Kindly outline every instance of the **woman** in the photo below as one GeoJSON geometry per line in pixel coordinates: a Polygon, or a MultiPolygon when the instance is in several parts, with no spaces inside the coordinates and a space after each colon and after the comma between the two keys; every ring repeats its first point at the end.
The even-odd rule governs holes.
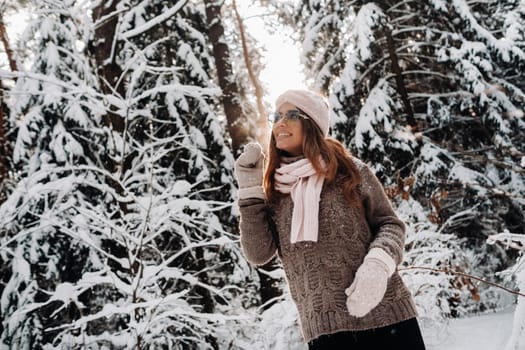
{"type": "Polygon", "coordinates": [[[425,348],[416,318],[416,310],[410,293],[395,268],[402,260],[404,245],[404,224],[397,217],[377,178],[365,164],[350,155],[340,142],[328,137],[329,123],[329,107],[320,95],[305,90],[288,90],[277,98],[266,169],[263,175],[263,152],[258,144],[249,144],[236,162],[235,169],[239,185],[238,200],[241,218],[240,225],[242,249],[248,261],[256,266],[266,264],[277,253],[283,264],[292,297],[298,309],[303,336],[310,349],[404,349],[417,350],[425,348]]]}

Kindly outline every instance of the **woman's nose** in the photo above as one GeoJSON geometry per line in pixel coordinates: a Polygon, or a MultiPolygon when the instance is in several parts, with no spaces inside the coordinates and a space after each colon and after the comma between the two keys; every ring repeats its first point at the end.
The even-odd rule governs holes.
{"type": "Polygon", "coordinates": [[[287,122],[287,118],[284,117],[282,118],[278,121],[275,123],[275,127],[283,126],[288,124],[287,122]]]}

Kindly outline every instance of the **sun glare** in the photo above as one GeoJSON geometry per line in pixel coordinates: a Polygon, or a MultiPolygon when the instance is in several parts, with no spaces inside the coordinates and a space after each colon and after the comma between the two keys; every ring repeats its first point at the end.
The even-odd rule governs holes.
{"type": "Polygon", "coordinates": [[[291,88],[304,88],[304,78],[300,68],[299,49],[281,35],[272,35],[262,34],[261,37],[266,35],[265,42],[268,51],[266,59],[267,65],[263,71],[261,77],[268,90],[268,100],[273,103],[279,94],[285,90],[291,88]]]}
{"type": "Polygon", "coordinates": [[[267,93],[265,100],[272,105],[279,94],[287,89],[296,88],[305,88],[304,77],[301,67],[298,45],[294,44],[288,32],[284,31],[280,31],[276,33],[271,33],[266,26],[261,18],[265,10],[252,4],[247,6],[246,2],[237,2],[243,5],[239,8],[245,19],[244,24],[251,35],[266,47],[266,51],[264,60],[266,67],[261,73],[260,79],[262,84],[266,87],[267,93]]]}

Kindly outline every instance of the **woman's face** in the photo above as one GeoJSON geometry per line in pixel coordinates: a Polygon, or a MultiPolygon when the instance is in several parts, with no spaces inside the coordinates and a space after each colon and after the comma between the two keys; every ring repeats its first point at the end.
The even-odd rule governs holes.
{"type": "MultiPolygon", "coordinates": [[[[304,135],[303,126],[300,118],[292,120],[286,118],[282,118],[273,125],[272,132],[276,142],[276,148],[280,150],[288,153],[292,156],[298,156],[303,154],[303,150],[302,148],[304,135]]],[[[289,103],[285,103],[279,108],[278,112],[283,116],[286,116],[286,112],[297,109],[297,107],[289,103]]]]}

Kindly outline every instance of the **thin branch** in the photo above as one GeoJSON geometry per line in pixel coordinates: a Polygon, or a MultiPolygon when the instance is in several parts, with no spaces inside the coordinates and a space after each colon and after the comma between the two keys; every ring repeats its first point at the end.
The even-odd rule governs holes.
{"type": "Polygon", "coordinates": [[[457,275],[473,279],[480,282],[485,283],[494,287],[499,288],[505,291],[518,296],[525,297],[525,294],[519,292],[505,287],[498,284],[494,282],[489,281],[482,278],[465,273],[453,270],[447,268],[443,269],[421,266],[408,266],[404,268],[399,268],[398,271],[415,270],[419,269],[420,270],[424,270],[448,274],[453,275],[457,275]]]}
{"type": "Polygon", "coordinates": [[[257,104],[259,115],[257,119],[259,127],[259,140],[261,144],[265,145],[267,141],[267,134],[266,113],[265,108],[263,102],[263,90],[259,81],[253,69],[250,57],[248,50],[247,42],[245,33],[243,21],[238,11],[237,7],[236,0],[233,0],[232,4],[235,15],[237,22],[241,39],[243,54],[244,59],[249,76],[250,79],[254,87],[257,104]]]}

